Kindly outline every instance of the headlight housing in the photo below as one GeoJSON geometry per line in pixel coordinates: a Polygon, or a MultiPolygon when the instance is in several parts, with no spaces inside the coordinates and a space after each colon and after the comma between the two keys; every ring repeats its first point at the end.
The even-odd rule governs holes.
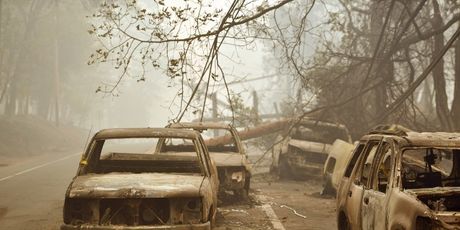
{"type": "Polygon", "coordinates": [[[172,208],[171,218],[173,224],[195,224],[203,222],[203,206],[201,197],[194,197],[192,198],[176,198],[171,200],[171,204],[172,208]]]}
{"type": "Polygon", "coordinates": [[[427,229],[432,229],[434,227],[431,219],[426,217],[420,217],[420,216],[416,218],[416,225],[415,229],[419,229],[422,230],[427,229]]]}
{"type": "Polygon", "coordinates": [[[73,198],[65,198],[63,218],[66,224],[78,225],[86,223],[90,223],[97,224],[99,221],[97,216],[98,212],[98,207],[99,205],[98,200],[91,199],[73,198]]]}
{"type": "Polygon", "coordinates": [[[233,172],[231,176],[232,181],[239,183],[243,181],[245,176],[243,171],[235,171],[237,172],[233,172]]]}

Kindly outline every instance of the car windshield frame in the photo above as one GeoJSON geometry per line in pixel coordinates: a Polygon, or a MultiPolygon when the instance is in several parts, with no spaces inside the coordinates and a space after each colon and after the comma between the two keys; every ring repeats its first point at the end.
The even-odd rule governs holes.
{"type": "MultiPolygon", "coordinates": [[[[199,172],[165,172],[157,171],[160,173],[189,174],[199,174],[203,176],[209,175],[209,169],[204,165],[206,160],[203,155],[201,147],[199,147],[197,138],[168,136],[166,137],[157,136],[133,137],[118,137],[94,138],[92,139],[80,163],[77,175],[82,175],[91,173],[102,174],[111,173],[107,172],[100,173],[98,167],[100,167],[99,163],[105,160],[133,162],[136,161],[150,161],[152,162],[162,160],[164,163],[176,161],[180,161],[195,160],[195,156],[192,154],[189,156],[162,156],[156,155],[155,149],[161,139],[186,139],[191,141],[194,151],[193,151],[196,155],[196,164],[195,168],[199,166],[199,172]],[[156,140],[155,144],[151,150],[151,151],[144,153],[111,153],[110,157],[108,157],[113,159],[102,159],[101,156],[106,140],[114,140],[119,139],[127,140],[128,139],[149,139],[156,140]],[[126,157],[132,156],[134,159],[117,159],[121,156],[126,157]]],[[[139,173],[149,173],[148,171],[146,172],[136,172],[139,173]]],[[[155,172],[153,168],[151,172],[155,172]]],[[[135,171],[130,173],[136,173],[135,171]]]]}
{"type": "Polygon", "coordinates": [[[214,130],[222,130],[226,131],[226,135],[221,135],[207,139],[206,139],[202,136],[205,144],[209,151],[209,152],[226,153],[235,153],[244,154],[243,147],[242,145],[241,147],[241,141],[238,137],[236,132],[238,132],[236,130],[230,127],[221,127],[217,128],[204,125],[195,126],[175,126],[172,128],[179,129],[194,130],[200,133],[200,135],[203,131],[207,131],[211,132],[214,130]],[[235,146],[231,147],[235,149],[235,151],[229,150],[231,151],[215,151],[217,146],[210,145],[212,146],[210,146],[208,141],[212,140],[216,138],[227,137],[225,136],[229,136],[231,139],[231,144],[235,146]]]}

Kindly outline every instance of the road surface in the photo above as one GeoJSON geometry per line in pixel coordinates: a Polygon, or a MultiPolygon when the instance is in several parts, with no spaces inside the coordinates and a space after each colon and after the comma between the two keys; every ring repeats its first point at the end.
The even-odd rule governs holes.
{"type": "MultiPolygon", "coordinates": [[[[8,165],[0,164],[0,229],[58,229],[62,219],[62,209],[64,196],[67,185],[75,174],[80,155],[79,153],[60,153],[62,154],[45,155],[31,158],[16,164],[8,165]]],[[[320,188],[319,182],[277,181],[264,174],[254,176],[249,201],[235,201],[230,194],[227,200],[220,204],[217,222],[217,229],[275,229],[279,230],[290,229],[335,229],[335,203],[333,199],[320,197],[318,192],[320,188]]]]}

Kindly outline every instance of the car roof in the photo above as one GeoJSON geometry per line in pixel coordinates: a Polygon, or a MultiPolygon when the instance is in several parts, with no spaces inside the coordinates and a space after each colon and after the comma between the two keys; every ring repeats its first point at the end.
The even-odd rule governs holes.
{"type": "Polygon", "coordinates": [[[403,146],[431,147],[460,147],[460,133],[444,132],[416,132],[410,131],[403,134],[387,134],[389,133],[381,134],[369,134],[365,139],[369,139],[376,136],[382,136],[392,138],[394,139],[403,146]]]}
{"type": "Polygon", "coordinates": [[[228,130],[232,128],[232,126],[231,125],[227,123],[217,122],[181,122],[177,123],[172,123],[167,126],[167,127],[174,128],[185,128],[202,129],[200,128],[207,129],[226,129],[228,130]]]}
{"type": "Polygon", "coordinates": [[[196,131],[192,130],[181,130],[169,128],[114,128],[110,129],[104,129],[95,134],[94,139],[103,139],[126,138],[149,138],[153,137],[158,138],[178,138],[193,139],[197,139],[200,134],[196,131]]]}
{"type": "Polygon", "coordinates": [[[437,132],[407,132],[407,137],[404,139],[407,139],[410,144],[410,145],[419,146],[435,146],[456,147],[460,147],[460,133],[437,132]]]}

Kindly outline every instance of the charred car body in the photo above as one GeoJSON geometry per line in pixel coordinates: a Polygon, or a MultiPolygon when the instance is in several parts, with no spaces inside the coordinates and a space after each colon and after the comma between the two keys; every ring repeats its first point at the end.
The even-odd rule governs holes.
{"type": "MultiPolygon", "coordinates": [[[[351,143],[351,138],[345,126],[341,125],[309,119],[302,119],[296,123],[289,135],[280,143],[273,148],[273,161],[271,171],[278,173],[281,178],[291,177],[298,178],[317,177],[322,175],[324,164],[328,156],[329,150],[333,142],[338,139],[351,143]]],[[[278,141],[283,139],[279,136],[278,141]]]]}
{"type": "MultiPolygon", "coordinates": [[[[201,133],[205,141],[211,157],[214,161],[217,168],[220,187],[218,191],[232,191],[237,195],[244,197],[248,195],[250,184],[251,174],[250,165],[247,159],[247,156],[240,138],[236,129],[230,124],[211,122],[184,122],[180,123],[174,123],[167,126],[171,128],[186,129],[192,129],[201,133]]],[[[159,152],[160,148],[156,151],[159,152]]]]}
{"type": "Polygon", "coordinates": [[[337,194],[337,217],[339,229],[460,229],[460,218],[458,214],[460,207],[460,133],[387,132],[377,131],[364,136],[354,150],[352,157],[344,175],[337,194]]]}
{"type": "Polygon", "coordinates": [[[206,147],[199,133],[189,130],[141,128],[137,129],[116,129],[102,130],[94,136],[81,160],[77,173],[67,189],[64,207],[64,223],[60,229],[210,229],[216,213],[218,181],[215,166],[211,160],[206,147]],[[177,156],[173,154],[156,155],[146,153],[156,146],[159,138],[164,138],[177,142],[192,142],[194,147],[188,156],[177,156]]]}
{"type": "Polygon", "coordinates": [[[329,151],[328,156],[324,165],[323,174],[323,189],[322,194],[328,194],[335,195],[336,191],[350,159],[354,148],[353,144],[337,139],[332,145],[329,151]]]}

